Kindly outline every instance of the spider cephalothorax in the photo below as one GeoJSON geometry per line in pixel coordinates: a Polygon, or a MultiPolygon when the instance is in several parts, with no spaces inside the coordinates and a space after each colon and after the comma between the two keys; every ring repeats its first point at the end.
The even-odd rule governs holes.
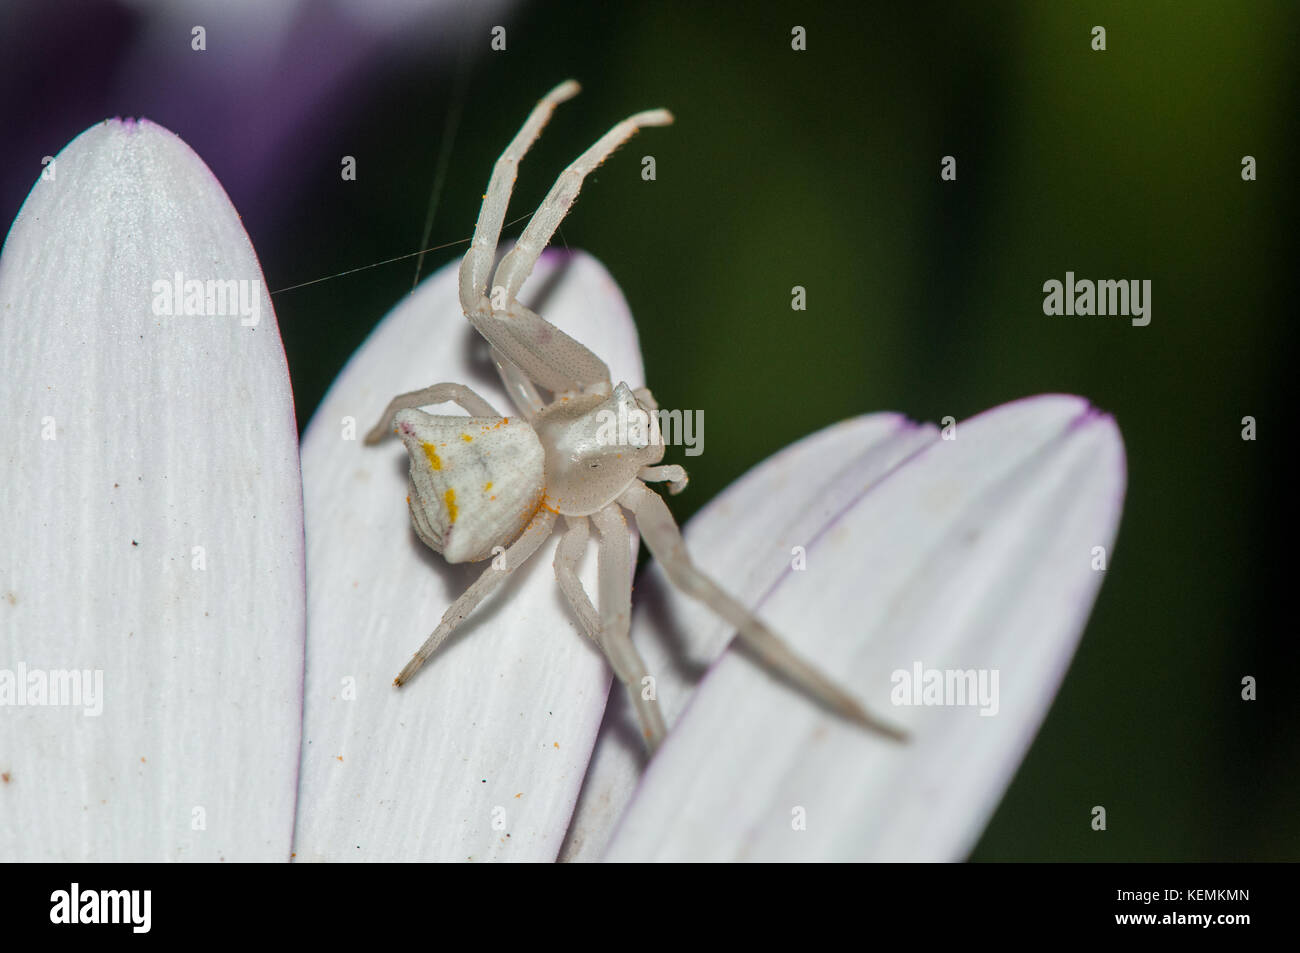
{"type": "Polygon", "coordinates": [[[515,297],[577,195],[586,175],[640,128],[671,123],[667,110],[641,112],[619,123],[565,169],[511,251],[491,271],[517,165],[558,104],[578,93],[578,84],[568,80],[543,97],[495,165],[459,279],[460,303],[468,319],[490,344],[495,365],[520,416],[506,418],[464,384],[443,383],[395,397],[365,441],[373,444],[393,431],[403,439],[410,459],[410,507],[416,534],[451,563],[493,559],[489,568],[449,607],[439,625],[396,678],[397,686],[408,680],[462,620],[544,542],[561,516],[566,525],[553,562],[559,585],[585,631],[601,649],[628,690],[648,745],[656,747],[666,731],[656,700],[640,691],[646,668],[629,637],[633,553],[624,510],[634,515],[640,534],[673,583],[730,622],[760,659],[840,714],[897,738],[897,731],[872,719],[849,694],[789,649],[769,628],[701,572],[689,558],[676,523],[662,498],[645,484],[666,481],[674,493],[686,486],[686,472],[678,465],[658,466],[665,448],[658,430],[631,429],[631,439],[610,440],[609,420],[646,419],[657,408],[650,391],[612,382],[606,364],[590,350],[518,302],[515,297]],[[599,610],[576,575],[593,523],[599,535],[599,610]],[[469,416],[435,416],[417,408],[447,402],[456,402],[469,416]],[[544,401],[538,386],[552,394],[544,401]]]}

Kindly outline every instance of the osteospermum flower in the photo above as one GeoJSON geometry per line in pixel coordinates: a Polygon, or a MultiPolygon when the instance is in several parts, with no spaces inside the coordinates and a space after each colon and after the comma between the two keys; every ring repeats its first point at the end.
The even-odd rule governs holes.
{"type": "MultiPolygon", "coordinates": [[[[998,408],[944,433],[883,413],[848,421],[808,437],[757,467],[702,510],[685,533],[697,562],[766,618],[801,652],[911,734],[902,746],[847,726],[731,650],[726,625],[650,578],[639,585],[633,633],[653,675],[671,733],[649,768],[619,690],[609,708],[610,671],[563,604],[550,564],[557,535],[468,621],[403,691],[392,689],[392,676],[481,567],[446,565],[411,533],[406,505],[406,459],[396,445],[366,448],[359,439],[393,394],[442,380],[466,382],[503,410],[510,406],[457,302],[454,265],[433,275],[377,328],[325,397],[303,439],[308,625],[305,696],[302,687],[302,521],[289,384],[268,298],[250,327],[236,315],[158,314],[173,275],[261,283],[255,256],[222,190],[194,154],[158,126],[109,123],[85,133],[60,155],[54,181],[37,183],[0,256],[0,336],[10,417],[0,515],[9,552],[0,576],[3,668],[103,671],[102,715],[36,705],[0,708],[0,799],[0,856],[69,859],[341,859],[960,858],[970,849],[1029,744],[1064,673],[1100,583],[1094,550],[1112,546],[1124,492],[1123,450],[1113,422],[1078,398],[1046,395],[998,408]],[[968,672],[997,695],[930,699],[918,683],[931,672],[968,672]]],[[[588,255],[545,254],[520,298],[605,359],[616,379],[643,384],[635,327],[614,279],[588,255]]],[[[583,568],[594,591],[594,551],[583,568]]]]}

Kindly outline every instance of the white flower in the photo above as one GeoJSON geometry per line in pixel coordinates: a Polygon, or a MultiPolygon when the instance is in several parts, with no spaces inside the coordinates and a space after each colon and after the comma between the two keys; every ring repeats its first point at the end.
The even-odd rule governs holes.
{"type": "MultiPolygon", "coordinates": [[[[1014,403],[957,426],[954,441],[888,413],[863,417],[816,434],[758,467],[699,514],[687,537],[697,561],[779,627],[804,652],[913,734],[902,746],[841,723],[747,660],[726,653],[694,696],[692,676],[722,652],[731,632],[702,607],[641,580],[634,631],[670,723],[690,704],[627,808],[645,756],[617,689],[562,856],[571,859],[670,857],[960,858],[970,849],[1033,737],[1073,652],[1103,573],[1092,570],[1093,548],[1113,543],[1123,492],[1123,453],[1114,423],[1077,397],[1047,396],[1014,403]],[[992,718],[971,707],[888,709],[893,672],[927,668],[997,671],[1001,706],[992,718]],[[792,570],[792,547],[803,546],[808,569],[792,570]],[[659,613],[647,612],[646,595],[660,599],[659,613]],[[791,827],[802,810],[806,830],[791,827]]],[[[347,425],[365,432],[393,394],[444,381],[468,383],[500,408],[509,406],[476,335],[458,312],[454,263],[433,276],[385,320],[340,375],[306,434],[303,450],[309,573],[309,645],[304,757],[296,849],[304,859],[554,859],[564,837],[605,705],[610,672],[569,615],[553,579],[553,540],[400,693],[391,688],[392,677],[480,568],[446,566],[408,528],[405,453],[394,443],[378,451],[341,437],[347,425]]],[[[608,361],[615,378],[642,383],[634,328],[615,282],[593,259],[550,252],[520,297],[608,361]]],[[[594,570],[594,545],[583,568],[594,570]]]]}
{"type": "MultiPolygon", "coordinates": [[[[649,768],[620,687],[607,711],[611,674],[566,608],[550,567],[557,535],[398,692],[392,678],[481,566],[449,566],[414,537],[406,508],[406,457],[397,442],[368,448],[359,440],[394,394],[441,381],[468,383],[501,409],[510,406],[457,302],[455,264],[438,271],[391,313],[341,373],[304,435],[299,483],[292,403],[273,311],[252,249],[221,187],[183,142],[150,123],[106,122],[67,147],[24,205],[0,257],[0,386],[5,392],[0,581],[0,856],[22,859],[544,860],[563,859],[962,859],[978,837],[1050,705],[1091,609],[1116,533],[1125,486],[1123,448],[1114,422],[1079,398],[1054,395],[1013,402],[940,433],[891,414],[873,414],[817,432],[760,465],[709,504],[686,529],[695,561],[910,738],[900,745],[842,723],[735,651],[726,625],[665,586],[657,568],[637,585],[634,629],[672,731],[649,768]],[[195,280],[231,281],[244,295],[242,312],[172,314],[195,280]],[[32,704],[28,683],[67,690],[76,670],[81,706],[32,704]],[[304,600],[309,631],[303,684],[304,600]]],[[[614,279],[587,254],[547,252],[520,297],[606,360],[616,380],[643,384],[636,330],[614,279]]],[[[583,572],[594,592],[594,543],[583,572]]]]}

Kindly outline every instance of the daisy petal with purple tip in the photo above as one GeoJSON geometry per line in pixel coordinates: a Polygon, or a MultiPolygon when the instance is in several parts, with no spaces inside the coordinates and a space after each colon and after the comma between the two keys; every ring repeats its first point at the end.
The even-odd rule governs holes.
{"type": "MultiPolygon", "coordinates": [[[[1118,527],[1125,487],[1124,448],[1115,422],[1076,397],[1048,395],[1008,404],[958,425],[848,504],[806,546],[806,570],[787,573],[756,609],[816,664],[846,682],[871,710],[908,731],[909,741],[899,744],[841,722],[731,650],[713,666],[648,769],[615,832],[605,856],[613,860],[956,860],[966,856],[1005,790],[1055,695],[1092,607],[1118,527]]],[[[706,567],[712,556],[706,548],[694,556],[706,567]]]]}
{"type": "Polygon", "coordinates": [[[304,554],[296,427],[285,357],[257,258],[228,197],[202,161],[175,135],[149,122],[109,121],[88,129],[49,163],[15,221],[0,256],[0,441],[0,806],[0,859],[45,861],[284,860],[289,855],[299,744],[304,626],[304,554]]]}

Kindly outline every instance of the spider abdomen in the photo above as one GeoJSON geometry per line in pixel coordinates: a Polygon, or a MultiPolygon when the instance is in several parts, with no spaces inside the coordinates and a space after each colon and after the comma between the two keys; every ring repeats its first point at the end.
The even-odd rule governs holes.
{"type": "Polygon", "coordinates": [[[537,435],[529,425],[520,419],[431,415],[416,409],[399,410],[394,419],[395,429],[405,444],[410,462],[410,508],[417,535],[450,563],[475,562],[491,556],[495,547],[506,547],[518,537],[541,505],[544,489],[544,453],[537,435]]]}

